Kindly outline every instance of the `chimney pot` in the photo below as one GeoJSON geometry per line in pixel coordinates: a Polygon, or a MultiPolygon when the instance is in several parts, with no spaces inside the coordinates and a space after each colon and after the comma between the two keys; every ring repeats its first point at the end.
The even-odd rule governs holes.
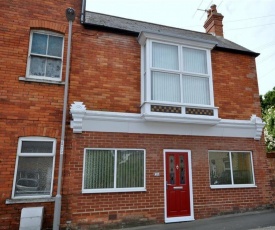
{"type": "Polygon", "coordinates": [[[210,6],[212,7],[210,7],[212,11],[213,12],[217,13],[216,5],[214,4],[212,5],[210,6]]]}

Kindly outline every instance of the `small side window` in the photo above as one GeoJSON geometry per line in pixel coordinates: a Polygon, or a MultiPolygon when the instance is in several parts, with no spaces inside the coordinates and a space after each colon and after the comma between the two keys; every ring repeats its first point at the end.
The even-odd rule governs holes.
{"type": "Polygon", "coordinates": [[[13,188],[13,192],[12,197],[15,198],[40,197],[51,196],[52,192],[53,177],[55,156],[56,143],[55,139],[47,138],[34,138],[20,138],[19,140],[14,179],[13,188]]]}
{"type": "Polygon", "coordinates": [[[56,33],[49,32],[45,31],[31,31],[30,38],[30,42],[28,60],[28,65],[26,77],[29,78],[33,78],[37,79],[48,80],[61,81],[62,71],[63,52],[64,42],[64,37],[56,33]]]}

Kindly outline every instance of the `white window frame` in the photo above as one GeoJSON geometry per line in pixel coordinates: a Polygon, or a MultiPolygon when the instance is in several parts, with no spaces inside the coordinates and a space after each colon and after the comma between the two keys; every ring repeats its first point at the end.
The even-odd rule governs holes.
{"type": "Polygon", "coordinates": [[[12,199],[26,199],[52,197],[53,184],[54,174],[55,159],[56,151],[56,140],[55,138],[41,137],[20,137],[18,141],[18,146],[17,151],[16,162],[15,166],[13,183],[12,194],[12,199]],[[53,159],[52,166],[51,185],[50,194],[48,195],[42,195],[22,196],[15,196],[15,190],[17,174],[19,157],[52,157],[53,159]],[[22,142],[24,141],[51,141],[53,144],[53,152],[51,153],[21,153],[22,142]]]}
{"type": "Polygon", "coordinates": [[[119,148],[86,148],[84,149],[83,166],[82,185],[82,193],[100,193],[119,192],[139,192],[146,191],[146,150],[144,149],[137,149],[119,148]],[[98,189],[85,189],[84,187],[85,171],[86,151],[87,150],[106,150],[115,151],[114,173],[114,188],[98,189]],[[144,182],[143,187],[121,188],[115,188],[116,184],[117,161],[117,151],[119,151],[120,150],[128,150],[143,151],[144,155],[144,182]]]}
{"type": "MultiPolygon", "coordinates": [[[[185,113],[185,107],[199,108],[204,109],[214,109],[214,117],[217,118],[218,116],[218,108],[214,106],[214,96],[213,81],[212,72],[211,51],[215,45],[211,42],[200,41],[190,40],[184,38],[176,37],[171,37],[167,35],[154,34],[146,32],[142,32],[139,36],[138,40],[141,46],[141,105],[143,114],[151,114],[150,107],[151,104],[157,105],[172,106],[177,106],[182,107],[182,115],[187,116],[191,116],[186,114],[185,113]],[[151,91],[151,70],[158,70],[163,71],[167,73],[171,73],[180,74],[180,79],[181,83],[184,75],[192,76],[197,77],[204,77],[209,79],[209,97],[210,105],[202,104],[183,103],[183,98],[182,83],[181,86],[181,102],[159,101],[152,100],[151,97],[152,92],[151,91]],[[152,67],[152,44],[153,42],[170,45],[178,46],[179,66],[179,71],[173,70],[169,70],[157,68],[152,67]],[[182,63],[182,48],[184,47],[206,51],[207,70],[207,74],[192,73],[183,71],[182,63]]],[[[169,114],[170,116],[174,116],[174,114],[169,114]]]]}
{"type": "Polygon", "coordinates": [[[64,35],[57,33],[45,30],[31,30],[30,35],[29,46],[27,63],[26,76],[26,78],[30,78],[33,79],[51,81],[60,82],[62,79],[63,59],[64,51],[64,35]],[[62,46],[62,50],[61,57],[51,56],[50,55],[32,54],[31,53],[32,44],[33,36],[34,33],[56,36],[56,37],[60,37],[63,39],[62,46]],[[31,57],[32,55],[34,56],[57,59],[61,60],[60,74],[59,78],[55,78],[51,77],[43,76],[30,75],[30,71],[31,57]]]}
{"type": "Polygon", "coordinates": [[[255,176],[253,162],[253,155],[252,151],[242,151],[244,150],[237,151],[219,150],[209,150],[208,152],[208,156],[209,174],[209,178],[210,188],[213,189],[232,188],[250,188],[257,187],[255,181],[255,176]],[[230,172],[231,174],[231,184],[221,185],[211,185],[211,177],[210,172],[211,174],[211,169],[209,163],[209,157],[210,153],[215,153],[215,152],[219,153],[223,152],[225,153],[229,153],[230,172]],[[251,184],[234,184],[233,175],[232,157],[232,153],[236,153],[237,152],[248,153],[250,154],[251,170],[253,181],[253,183],[251,184]]]}
{"type": "Polygon", "coordinates": [[[150,53],[150,57],[146,64],[149,65],[149,69],[147,66],[147,85],[148,85],[146,94],[147,96],[146,100],[154,103],[161,104],[166,104],[185,105],[192,106],[205,107],[214,106],[213,90],[211,64],[210,66],[211,61],[210,50],[206,49],[189,46],[178,44],[159,41],[152,40],[148,40],[146,53],[150,53]],[[158,72],[160,72],[172,74],[176,74],[180,76],[180,102],[160,101],[154,100],[151,98],[152,94],[152,90],[151,92],[152,87],[151,82],[152,84],[152,73],[153,71],[158,72]],[[183,100],[183,91],[182,87],[183,87],[182,83],[184,76],[197,77],[205,78],[208,79],[209,85],[209,100],[210,104],[196,104],[184,103],[183,100]],[[161,68],[153,67],[152,58],[152,51],[153,43],[155,43],[167,45],[177,46],[178,50],[178,58],[179,70],[174,70],[161,68]],[[183,48],[188,48],[205,51],[206,52],[207,70],[207,74],[188,72],[184,71],[183,68],[183,51],[182,53],[183,48]]]}

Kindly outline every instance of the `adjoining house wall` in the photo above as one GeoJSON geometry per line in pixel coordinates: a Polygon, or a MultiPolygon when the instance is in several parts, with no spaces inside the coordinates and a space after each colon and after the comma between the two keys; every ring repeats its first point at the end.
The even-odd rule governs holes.
{"type": "Polygon", "coordinates": [[[7,204],[11,198],[16,160],[18,141],[19,137],[37,136],[42,137],[57,138],[56,160],[53,196],[55,195],[58,169],[61,126],[63,98],[64,85],[33,82],[19,80],[20,77],[25,77],[26,73],[29,46],[30,32],[33,29],[52,31],[64,35],[64,47],[62,75],[63,82],[65,77],[68,24],[65,14],[66,7],[74,7],[77,12],[77,21],[79,21],[81,1],[65,1],[60,0],[54,1],[49,0],[43,1],[33,1],[29,0],[23,1],[16,0],[12,1],[2,1],[0,11],[1,16],[0,23],[1,27],[0,44],[0,104],[1,108],[0,117],[0,139],[1,143],[0,166],[0,229],[18,229],[20,220],[21,208],[28,207],[44,206],[44,222],[43,227],[48,228],[52,227],[53,213],[54,206],[53,199],[49,202],[29,202],[7,204]]]}
{"type": "Polygon", "coordinates": [[[164,218],[164,182],[163,149],[180,149],[191,150],[193,181],[194,209],[195,219],[198,219],[221,214],[239,212],[256,209],[269,207],[271,203],[271,197],[269,183],[268,166],[265,157],[264,146],[262,141],[255,141],[250,139],[238,138],[228,138],[162,135],[110,133],[85,132],[81,134],[73,134],[72,150],[72,154],[66,156],[65,179],[64,190],[69,191],[66,199],[68,208],[62,211],[68,213],[68,217],[72,222],[72,226],[87,226],[115,224],[119,223],[122,225],[131,222],[151,221],[152,222],[163,222],[164,218]],[[133,192],[90,194],[81,194],[82,182],[84,148],[140,148],[146,150],[146,192],[133,192]],[[210,189],[208,154],[208,150],[225,150],[252,151],[256,185],[255,188],[210,189]],[[154,176],[154,172],[160,172],[159,178],[154,176]],[[111,219],[110,216],[115,216],[115,219],[111,219]]]}

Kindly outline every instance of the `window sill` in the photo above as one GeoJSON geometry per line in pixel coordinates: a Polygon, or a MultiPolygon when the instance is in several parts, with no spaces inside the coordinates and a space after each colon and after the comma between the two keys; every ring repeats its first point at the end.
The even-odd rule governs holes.
{"type": "Polygon", "coordinates": [[[242,188],[257,188],[257,186],[255,185],[218,185],[214,186],[210,186],[211,189],[227,189],[242,188]]]}
{"type": "Polygon", "coordinates": [[[134,189],[136,188],[130,188],[130,189],[125,188],[123,189],[88,189],[82,190],[83,195],[84,194],[95,193],[106,193],[123,192],[145,192],[147,191],[146,188],[140,188],[134,189]]]}
{"type": "Polygon", "coordinates": [[[52,197],[48,198],[29,198],[13,199],[6,199],[5,204],[12,204],[27,203],[33,203],[48,202],[53,202],[56,200],[52,197]]]}
{"type": "Polygon", "coordinates": [[[45,80],[39,79],[29,78],[23,77],[19,77],[19,81],[31,82],[42,83],[50,84],[61,85],[65,85],[65,82],[63,81],[57,81],[45,80]]]}

